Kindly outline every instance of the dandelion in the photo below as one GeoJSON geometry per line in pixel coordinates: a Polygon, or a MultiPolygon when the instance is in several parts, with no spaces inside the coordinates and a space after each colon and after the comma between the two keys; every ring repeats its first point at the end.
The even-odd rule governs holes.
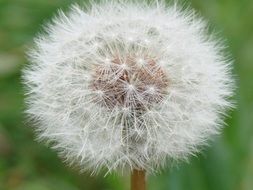
{"type": "Polygon", "coordinates": [[[107,168],[108,172],[115,170],[128,170],[132,171],[133,186],[139,185],[144,189],[145,184],[135,179],[142,180],[146,171],[152,173],[163,167],[168,160],[186,160],[189,156],[198,152],[200,146],[205,144],[210,137],[220,131],[222,120],[222,116],[231,105],[228,99],[232,96],[233,83],[230,70],[230,63],[222,53],[223,49],[222,44],[208,35],[206,23],[195,15],[193,11],[184,11],[176,5],[166,6],[162,3],[150,4],[145,3],[117,2],[104,1],[103,3],[92,3],[86,11],[75,4],[67,14],[60,12],[53,22],[45,27],[46,34],[40,34],[35,40],[35,47],[29,54],[30,65],[25,69],[23,74],[24,82],[27,88],[27,113],[35,121],[38,138],[47,142],[70,164],[78,164],[83,172],[87,170],[97,173],[101,168],[107,168]]]}

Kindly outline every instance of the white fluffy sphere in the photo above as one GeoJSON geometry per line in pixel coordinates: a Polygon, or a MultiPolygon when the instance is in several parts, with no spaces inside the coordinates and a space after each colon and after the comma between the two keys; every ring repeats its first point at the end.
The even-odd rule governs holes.
{"type": "Polygon", "coordinates": [[[144,3],[105,2],[91,5],[86,11],[78,6],[73,6],[68,14],[60,13],[52,22],[46,26],[46,34],[38,36],[35,40],[36,47],[29,53],[30,64],[24,71],[23,77],[27,90],[27,111],[30,117],[36,121],[36,128],[39,139],[45,140],[51,143],[52,147],[58,151],[60,155],[70,163],[77,163],[84,170],[91,170],[95,172],[104,167],[110,171],[118,168],[143,169],[151,172],[164,165],[166,160],[181,160],[198,151],[199,146],[205,144],[209,137],[218,132],[221,127],[223,114],[231,105],[228,100],[232,93],[232,81],[229,63],[223,55],[223,50],[219,43],[208,35],[206,24],[191,11],[183,11],[175,5],[167,7],[158,2],[155,6],[144,3]]]}

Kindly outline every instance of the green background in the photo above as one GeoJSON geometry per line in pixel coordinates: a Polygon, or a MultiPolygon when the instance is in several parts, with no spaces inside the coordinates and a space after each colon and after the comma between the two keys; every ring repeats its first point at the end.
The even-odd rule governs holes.
{"type": "MultiPolygon", "coordinates": [[[[49,20],[58,8],[66,9],[73,1],[69,0],[0,0],[0,190],[104,190],[129,189],[129,176],[118,176],[114,174],[107,176],[91,176],[87,174],[79,174],[79,172],[64,165],[54,152],[45,146],[34,141],[34,133],[25,121],[23,112],[24,108],[23,93],[20,76],[20,70],[26,64],[25,51],[31,46],[33,37],[41,30],[41,25],[49,20]]],[[[148,176],[148,190],[249,190],[253,190],[253,67],[253,0],[193,0],[187,2],[209,21],[211,26],[219,35],[227,40],[227,50],[234,61],[233,70],[237,85],[236,94],[234,98],[237,103],[237,108],[229,113],[230,117],[226,119],[228,125],[220,136],[211,141],[210,147],[206,147],[198,157],[192,157],[188,163],[181,163],[156,175],[148,176]]]]}

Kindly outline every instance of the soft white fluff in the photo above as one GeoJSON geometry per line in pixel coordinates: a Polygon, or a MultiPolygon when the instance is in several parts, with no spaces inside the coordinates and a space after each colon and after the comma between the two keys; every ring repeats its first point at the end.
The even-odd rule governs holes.
{"type": "Polygon", "coordinates": [[[51,24],[46,25],[46,34],[38,36],[35,40],[36,47],[29,54],[30,65],[23,71],[24,82],[27,88],[27,111],[30,117],[36,121],[36,128],[39,139],[45,140],[51,144],[68,163],[78,163],[83,171],[88,170],[95,172],[104,167],[110,171],[121,168],[132,168],[144,169],[152,172],[165,164],[166,160],[183,160],[196,153],[201,145],[205,144],[209,137],[219,132],[222,122],[221,118],[224,113],[231,105],[228,100],[232,93],[232,83],[230,65],[222,53],[223,49],[219,43],[208,35],[206,23],[189,10],[185,11],[175,5],[167,7],[160,3],[149,5],[145,3],[106,2],[89,6],[88,10],[84,10],[78,6],[73,6],[67,15],[61,11],[51,24]],[[162,93],[143,82],[143,89],[141,93],[131,85],[121,91],[126,95],[124,105],[115,104],[116,100],[109,100],[103,105],[104,98],[99,99],[104,92],[93,88],[91,84],[103,72],[109,74],[103,76],[112,82],[118,80],[119,73],[126,69],[122,66],[117,70],[112,70],[110,64],[116,54],[121,59],[120,63],[124,62],[130,54],[136,60],[136,64],[145,65],[145,59],[151,59],[155,61],[155,67],[162,69],[168,80],[168,85],[162,93]],[[135,103],[137,99],[145,109],[137,114],[135,103]],[[152,93],[152,101],[147,101],[145,93],[152,93]],[[99,74],[95,74],[96,66],[103,69],[99,74]],[[116,105],[109,107],[108,101],[116,105]]]}

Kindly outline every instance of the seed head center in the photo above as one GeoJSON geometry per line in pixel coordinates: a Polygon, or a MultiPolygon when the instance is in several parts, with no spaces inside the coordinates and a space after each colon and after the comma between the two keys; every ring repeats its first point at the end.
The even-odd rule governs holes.
{"type": "Polygon", "coordinates": [[[161,66],[157,62],[154,58],[145,57],[143,58],[139,58],[136,56],[129,56],[123,59],[115,56],[113,59],[110,59],[110,65],[108,68],[108,58],[106,58],[104,62],[94,65],[92,79],[90,82],[90,89],[94,92],[94,101],[100,105],[112,109],[116,106],[120,106],[124,108],[129,108],[133,110],[147,110],[152,106],[161,102],[166,94],[166,92],[169,82],[167,74],[161,66]]]}

